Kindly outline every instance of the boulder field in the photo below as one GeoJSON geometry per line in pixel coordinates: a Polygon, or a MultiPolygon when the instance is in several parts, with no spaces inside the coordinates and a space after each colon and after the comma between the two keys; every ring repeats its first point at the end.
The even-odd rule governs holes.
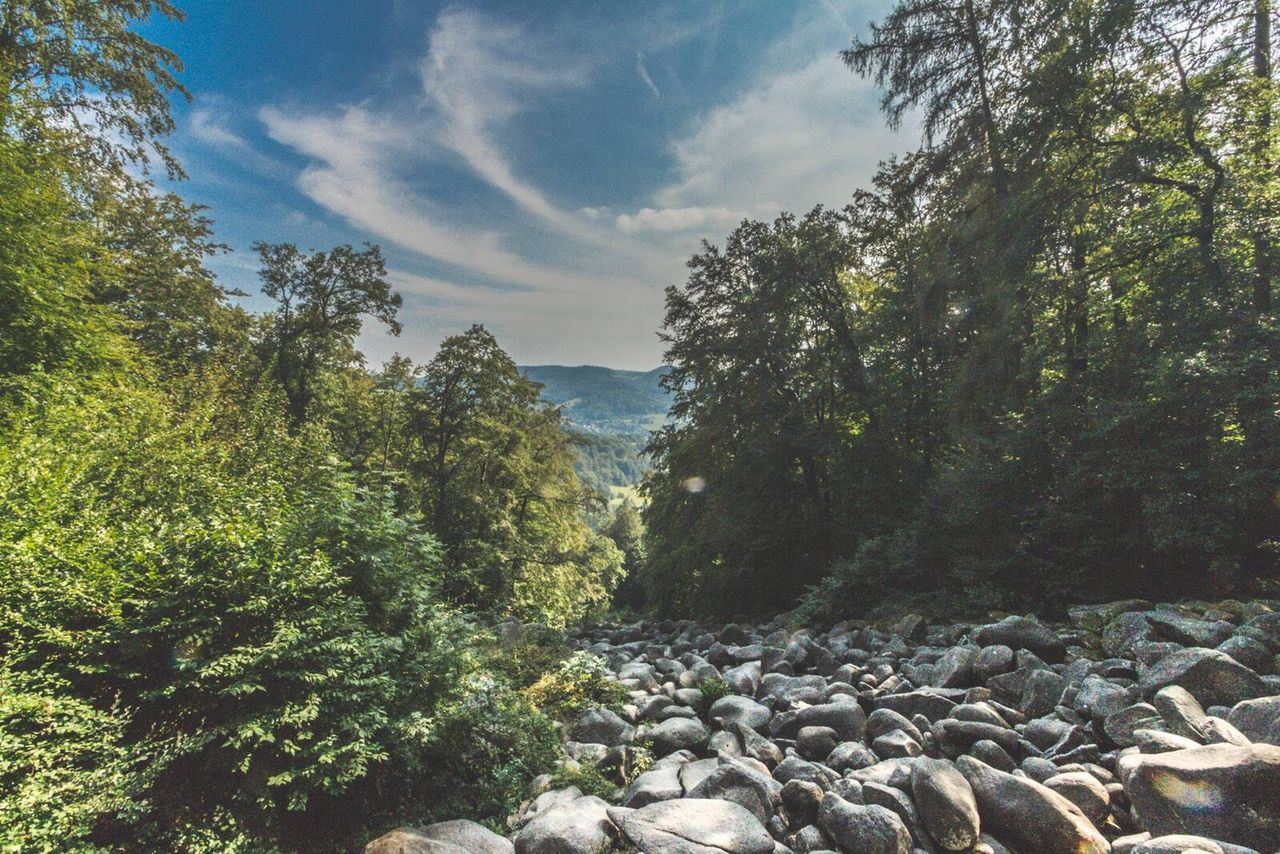
{"type": "Polygon", "coordinates": [[[565,763],[592,764],[619,786],[609,801],[537,779],[504,837],[465,820],[393,831],[368,845],[373,854],[443,852],[716,854],[982,852],[989,854],[1157,854],[1187,852],[1276,854],[1280,844],[1280,603],[1262,601],[1161,605],[1135,600],[1072,608],[1069,624],[1054,625],[1015,615],[985,624],[933,624],[913,614],[887,624],[842,623],[823,631],[732,624],[716,629],[674,622],[582,626],[572,637],[577,646],[603,657],[631,697],[622,712],[594,708],[566,726],[565,763]]]}

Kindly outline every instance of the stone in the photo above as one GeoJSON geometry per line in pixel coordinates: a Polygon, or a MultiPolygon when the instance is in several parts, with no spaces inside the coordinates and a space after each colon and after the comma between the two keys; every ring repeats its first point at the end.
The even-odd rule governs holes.
{"type": "Polygon", "coordinates": [[[968,750],[968,754],[990,766],[1006,772],[1011,773],[1018,767],[1008,752],[989,739],[983,739],[974,743],[968,750]]]}
{"type": "Polygon", "coordinates": [[[919,756],[923,753],[920,743],[905,732],[898,729],[875,738],[871,746],[872,750],[880,759],[903,758],[919,756]]]}
{"type": "Polygon", "coordinates": [[[963,698],[964,691],[944,691],[937,689],[923,689],[923,690],[878,696],[874,701],[874,707],[891,709],[908,718],[920,713],[932,722],[945,717],[963,698]]]}
{"type": "Polygon", "coordinates": [[[825,759],[824,764],[836,771],[842,773],[847,770],[855,770],[868,767],[877,763],[881,759],[860,741],[848,741],[837,745],[825,759]]]}
{"type": "Polygon", "coordinates": [[[1059,774],[1044,781],[1044,785],[1051,790],[1063,796],[1076,805],[1095,826],[1103,824],[1110,813],[1110,796],[1105,786],[1094,775],[1081,771],[1074,771],[1059,774]]]}
{"type": "Polygon", "coordinates": [[[1002,644],[995,644],[982,648],[973,662],[973,671],[975,679],[980,683],[985,684],[989,678],[1011,671],[1014,666],[1014,649],[1002,644]]]}
{"type": "Polygon", "coordinates": [[[1206,741],[1206,714],[1200,703],[1184,688],[1178,685],[1168,685],[1156,692],[1151,702],[1159,713],[1166,729],[1172,733],[1201,742],[1206,741]]]}
{"type": "Polygon", "coordinates": [[[367,844],[364,849],[365,854],[512,854],[515,850],[513,843],[470,820],[453,820],[418,828],[400,828],[384,835],[367,844]]]}
{"type": "Polygon", "coordinates": [[[1160,637],[1190,647],[1215,647],[1230,637],[1235,628],[1230,622],[1200,620],[1183,616],[1175,612],[1158,610],[1146,613],[1146,620],[1160,637]]]}
{"type": "Polygon", "coordinates": [[[929,835],[939,846],[949,851],[966,851],[977,841],[980,831],[979,811],[972,789],[962,773],[947,761],[934,759],[919,759],[913,765],[911,775],[911,790],[922,824],[929,835]]]}
{"type": "Polygon", "coordinates": [[[604,852],[610,850],[616,838],[616,828],[607,813],[608,803],[594,796],[585,796],[541,812],[516,835],[514,843],[515,854],[577,854],[581,852],[604,852]]]}
{"type": "Polygon", "coordinates": [[[813,824],[817,819],[819,808],[824,795],[822,788],[817,784],[800,780],[790,780],[782,787],[781,798],[792,827],[800,827],[813,824]]]}
{"type": "Polygon", "coordinates": [[[639,808],[660,801],[678,798],[683,795],[683,788],[679,779],[679,766],[672,766],[656,768],[643,772],[627,787],[621,802],[623,806],[639,808]]]}
{"type": "Polygon", "coordinates": [[[1178,685],[1186,689],[1202,706],[1219,705],[1232,705],[1242,700],[1260,697],[1267,693],[1265,683],[1256,673],[1217,650],[1205,648],[1187,648],[1168,655],[1142,673],[1139,686],[1144,696],[1151,696],[1168,685],[1178,685]]]}
{"type": "Polygon", "coordinates": [[[866,728],[866,737],[871,740],[890,732],[897,730],[904,732],[919,743],[923,740],[921,731],[913,722],[892,709],[881,708],[873,710],[867,719],[866,728]]]}
{"type": "Polygon", "coordinates": [[[1128,689],[1096,675],[1089,675],[1083,680],[1072,704],[1072,709],[1085,718],[1103,720],[1108,716],[1129,706],[1133,700],[1128,689]]]}
{"type": "Polygon", "coordinates": [[[580,742],[614,746],[631,742],[634,735],[634,728],[613,711],[602,707],[595,707],[582,712],[572,728],[570,737],[580,742]]]}
{"type": "Polygon", "coordinates": [[[1127,850],[1131,854],[1225,854],[1224,849],[1216,841],[1197,836],[1177,834],[1145,839],[1127,850]]]}
{"type": "Polygon", "coordinates": [[[839,743],[836,731],[830,727],[822,726],[804,726],[798,732],[796,738],[796,750],[803,758],[814,761],[824,760],[839,743]]]}
{"type": "Polygon", "coordinates": [[[648,744],[655,756],[661,757],[683,749],[696,750],[705,744],[709,736],[707,728],[699,721],[686,718],[671,718],[660,723],[645,731],[638,737],[648,744]]]}
{"type": "Polygon", "coordinates": [[[729,725],[729,730],[737,736],[742,744],[745,755],[762,763],[771,770],[783,760],[784,756],[782,749],[747,725],[739,723],[729,725]]]}
{"type": "Polygon", "coordinates": [[[852,804],[834,793],[829,792],[822,800],[819,811],[818,824],[845,854],[912,854],[912,842],[909,830],[897,814],[883,807],[876,805],[863,806],[852,804]]]}
{"type": "Polygon", "coordinates": [[[1050,627],[1033,617],[1011,616],[996,623],[980,627],[974,634],[974,640],[981,646],[1004,645],[1014,650],[1023,649],[1031,651],[1047,662],[1054,663],[1063,661],[1066,655],[1066,647],[1050,627]]]}
{"type": "Polygon", "coordinates": [[[742,723],[758,731],[767,726],[773,713],[765,706],[747,697],[735,695],[726,695],[713,702],[707,714],[709,720],[720,720],[726,728],[733,723],[742,723]]]}
{"type": "Polygon", "coordinates": [[[1265,670],[1271,665],[1271,655],[1267,646],[1259,639],[1245,635],[1236,635],[1216,645],[1216,649],[1230,656],[1246,666],[1256,670],[1265,670]]]}
{"type": "Polygon", "coordinates": [[[1102,725],[1103,732],[1120,747],[1129,747],[1137,744],[1133,733],[1139,729],[1149,729],[1162,720],[1155,706],[1145,703],[1138,703],[1107,716],[1102,725]]]}
{"type": "Polygon", "coordinates": [[[1254,699],[1241,701],[1231,708],[1226,720],[1252,741],[1280,745],[1280,696],[1270,696],[1254,699]]]}
{"type": "Polygon", "coordinates": [[[1280,747],[1259,744],[1246,747],[1216,744],[1140,757],[1121,767],[1123,784],[1137,818],[1153,835],[1188,833],[1267,851],[1280,850],[1280,747]]]}
{"type": "Polygon", "coordinates": [[[1058,674],[1050,670],[1034,670],[1028,674],[1019,704],[1020,710],[1029,718],[1041,717],[1052,711],[1058,704],[1067,685],[1066,680],[1058,674]]]}
{"type": "Polygon", "coordinates": [[[955,763],[972,788],[983,826],[1016,849],[1054,854],[1109,854],[1110,845],[1079,807],[1061,795],[1036,782],[996,770],[968,756],[962,756],[955,763]]]}
{"type": "Polygon", "coordinates": [[[796,711],[775,715],[769,727],[775,737],[784,738],[794,738],[800,729],[807,726],[824,726],[832,728],[842,741],[862,739],[865,729],[866,715],[857,701],[842,701],[809,706],[796,711]]]}
{"type": "Polygon", "coordinates": [[[737,804],[750,812],[763,825],[774,815],[774,797],[770,788],[778,784],[765,775],[750,770],[736,763],[722,764],[688,791],[687,798],[726,800],[737,804]]]}
{"type": "Polygon", "coordinates": [[[973,664],[979,652],[971,647],[952,647],[946,651],[935,665],[932,682],[934,687],[943,688],[957,688],[968,687],[974,683],[974,673],[973,664]]]}
{"type": "Polygon", "coordinates": [[[775,843],[760,821],[741,805],[725,800],[687,798],[658,803],[636,810],[624,812],[614,809],[609,812],[628,841],[647,854],[708,854],[719,851],[741,854],[774,854],[775,843]]]}

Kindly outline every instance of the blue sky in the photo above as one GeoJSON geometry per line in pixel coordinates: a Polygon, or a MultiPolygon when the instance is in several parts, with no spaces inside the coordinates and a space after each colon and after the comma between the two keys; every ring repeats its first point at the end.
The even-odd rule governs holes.
{"type": "Polygon", "coordinates": [[[843,68],[836,53],[888,6],[882,2],[511,2],[439,3],[411,0],[187,0],[185,24],[152,23],[146,33],[182,55],[192,103],[179,105],[174,147],[190,175],[180,192],[210,207],[218,238],[234,249],[211,264],[225,283],[255,292],[253,241],[293,241],[305,249],[368,241],[382,245],[395,286],[405,298],[400,338],[369,328],[359,342],[375,365],[395,351],[425,361],[444,336],[483,321],[520,363],[598,364],[643,370],[659,364],[663,288],[685,280],[685,262],[704,238],[718,244],[742,217],[771,218],[779,211],[842,204],[872,176],[878,160],[911,146],[910,134],[889,131],[878,113],[878,91],[843,68]]]}

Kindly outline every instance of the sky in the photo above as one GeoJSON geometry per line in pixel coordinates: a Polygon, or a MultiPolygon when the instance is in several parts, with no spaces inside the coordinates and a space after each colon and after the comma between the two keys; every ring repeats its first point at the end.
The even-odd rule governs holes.
{"type": "Polygon", "coordinates": [[[149,22],[144,33],[180,54],[191,102],[176,105],[177,130],[170,143],[189,175],[178,191],[209,208],[217,238],[232,248],[209,263],[226,286],[257,292],[255,241],[296,243],[303,250],[376,242],[387,258],[390,280],[404,300],[399,338],[367,324],[359,343],[374,366],[396,352],[425,362],[443,338],[483,322],[520,364],[597,364],[640,371],[660,365],[664,288],[685,282],[687,261],[704,239],[719,245],[742,218],[771,219],[783,210],[803,212],[818,204],[841,206],[872,177],[879,160],[911,147],[911,133],[890,131],[878,110],[880,92],[844,67],[837,53],[889,7],[883,0],[753,0],[749,2],[428,2],[424,0],[187,0],[185,23],[149,22]]]}

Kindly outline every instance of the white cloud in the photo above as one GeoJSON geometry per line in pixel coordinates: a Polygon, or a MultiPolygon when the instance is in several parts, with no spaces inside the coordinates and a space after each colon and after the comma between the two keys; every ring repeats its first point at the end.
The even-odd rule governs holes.
{"type": "Polygon", "coordinates": [[[872,86],[854,75],[831,53],[798,68],[779,71],[760,80],[756,85],[729,102],[706,111],[672,146],[678,178],[653,196],[657,208],[717,207],[758,210],[771,204],[802,212],[817,204],[840,205],[860,186],[867,186],[879,160],[889,152],[904,147],[905,136],[886,129],[875,108],[876,94],[872,86]]]}
{"type": "Polygon", "coordinates": [[[653,80],[645,64],[643,51],[637,50],[636,55],[636,66],[637,72],[641,80],[651,92],[655,99],[661,98],[661,92],[653,80]]]}
{"type": "Polygon", "coordinates": [[[634,214],[620,214],[614,222],[620,231],[630,234],[646,232],[660,233],[714,230],[730,227],[745,218],[747,214],[721,207],[644,208],[634,214]]]}

